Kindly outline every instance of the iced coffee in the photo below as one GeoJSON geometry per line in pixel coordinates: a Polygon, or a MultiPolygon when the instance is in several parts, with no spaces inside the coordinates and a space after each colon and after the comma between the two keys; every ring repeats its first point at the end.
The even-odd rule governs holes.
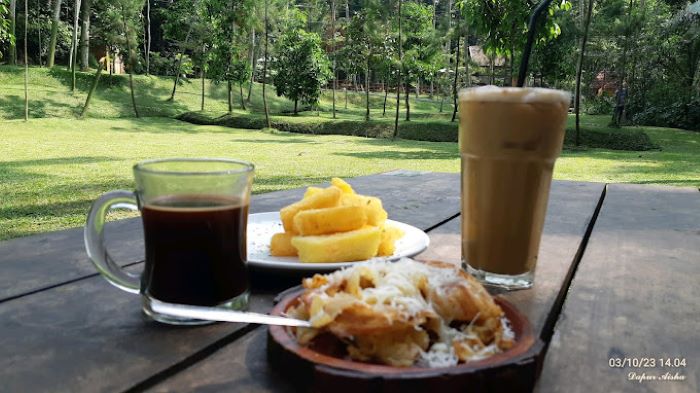
{"type": "Polygon", "coordinates": [[[459,138],[461,158],[462,259],[469,272],[486,284],[512,289],[532,287],[554,163],[562,148],[570,94],[562,91],[536,88],[502,88],[486,86],[461,91],[459,104],[460,118],[459,138]]]}

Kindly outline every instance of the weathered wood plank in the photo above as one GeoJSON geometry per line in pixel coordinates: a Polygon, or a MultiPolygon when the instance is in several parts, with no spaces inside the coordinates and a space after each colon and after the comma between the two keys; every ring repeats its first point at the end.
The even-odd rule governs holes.
{"type": "Polygon", "coordinates": [[[610,185],[603,205],[584,254],[572,283],[548,350],[538,388],[539,392],[587,392],[603,390],[613,392],[698,392],[698,385],[700,350],[698,339],[698,316],[700,312],[700,288],[697,281],[700,276],[700,193],[695,189],[630,185],[610,185]],[[656,367],[609,367],[609,359],[655,358],[656,367]],[[687,367],[666,367],[659,364],[659,358],[686,358],[687,367]],[[684,381],[659,381],[666,372],[686,376],[684,381]],[[656,381],[635,381],[641,376],[656,377],[656,381]]]}
{"type": "MultiPolygon", "coordinates": [[[[535,288],[504,295],[529,317],[536,331],[541,333],[545,326],[549,314],[560,294],[563,283],[604,188],[601,183],[554,182],[552,189],[540,254],[535,288]]],[[[264,329],[259,329],[221,349],[210,357],[175,375],[152,388],[153,391],[229,391],[244,386],[246,392],[278,392],[288,388],[286,381],[280,379],[266,364],[264,329]]],[[[458,263],[460,259],[460,239],[459,216],[429,232],[432,246],[420,257],[428,259],[438,259],[458,263]]]]}
{"type": "MultiPolygon", "coordinates": [[[[236,339],[245,325],[225,324],[193,328],[176,328],[159,325],[145,320],[140,311],[139,298],[113,288],[100,277],[94,276],[0,303],[0,347],[7,356],[0,357],[0,380],[8,391],[111,391],[145,387],[193,363],[228,342],[236,339]]],[[[391,217],[424,228],[431,228],[457,213],[459,196],[458,174],[419,174],[399,172],[349,180],[359,192],[381,196],[391,217]],[[430,188],[425,193],[404,195],[418,183],[430,188]]],[[[261,312],[269,311],[274,293],[299,281],[286,278],[254,277],[254,281],[263,284],[252,299],[251,309],[261,312]]],[[[253,209],[274,210],[301,196],[302,189],[256,196],[253,209]]],[[[36,262],[45,263],[46,254],[36,262]]],[[[82,242],[72,247],[82,250],[82,242]]],[[[53,244],[57,249],[65,246],[53,244]]],[[[131,266],[136,271],[140,266],[131,266]]]]}
{"type": "MultiPolygon", "coordinates": [[[[0,301],[63,283],[95,275],[96,271],[85,255],[82,227],[73,229],[0,242],[0,301]]],[[[444,219],[458,213],[459,187],[459,174],[395,171],[388,173],[355,178],[348,181],[360,192],[381,197],[391,218],[425,229],[436,224],[435,218],[444,219]],[[408,191],[415,184],[425,185],[429,191],[420,194],[408,191]]],[[[106,236],[110,250],[117,260],[126,264],[143,259],[143,240],[140,219],[128,219],[108,224],[106,236]]],[[[301,198],[305,189],[301,188],[253,196],[250,212],[261,212],[278,210],[283,206],[301,198]]]]}

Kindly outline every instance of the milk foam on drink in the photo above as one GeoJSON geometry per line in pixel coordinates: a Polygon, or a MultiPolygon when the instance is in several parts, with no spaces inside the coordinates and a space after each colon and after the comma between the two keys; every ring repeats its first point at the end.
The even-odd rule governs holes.
{"type": "Polygon", "coordinates": [[[484,282],[508,288],[523,288],[532,286],[554,163],[561,151],[570,98],[567,92],[537,88],[503,88],[488,86],[460,91],[460,123],[459,140],[462,165],[462,258],[469,271],[484,282]]]}

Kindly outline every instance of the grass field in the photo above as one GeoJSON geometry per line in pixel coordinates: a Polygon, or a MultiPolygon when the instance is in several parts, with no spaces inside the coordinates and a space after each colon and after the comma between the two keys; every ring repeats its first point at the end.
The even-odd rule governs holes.
{"type": "MultiPolygon", "coordinates": [[[[123,78],[115,78],[113,88],[100,90],[87,120],[75,120],[75,112],[85,95],[81,90],[73,97],[62,79],[64,72],[32,69],[32,116],[41,118],[28,121],[12,120],[22,115],[21,75],[18,68],[0,67],[0,120],[0,172],[0,239],[4,239],[82,225],[90,202],[100,194],[112,189],[133,189],[132,164],[146,158],[209,156],[234,157],[255,162],[257,169],[254,192],[259,193],[327,181],[331,176],[350,177],[397,169],[459,172],[458,148],[456,143],[376,139],[358,137],[307,135],[226,128],[217,126],[198,126],[163,117],[133,118],[123,78]]],[[[641,127],[661,149],[641,152],[594,149],[565,149],[555,168],[555,178],[562,179],[607,182],[651,183],[700,187],[700,133],[672,129],[641,127]]],[[[174,103],[165,102],[170,85],[167,78],[137,77],[137,83],[152,96],[137,93],[144,114],[170,116],[182,111],[198,109],[197,80],[182,86],[174,103]],[[151,82],[156,87],[145,89],[151,82]]],[[[436,113],[439,102],[422,98],[414,103],[415,114],[420,118],[447,116],[436,113]]],[[[355,117],[363,115],[362,94],[352,95],[347,112],[340,94],[341,116],[355,117]]],[[[226,111],[223,86],[209,86],[211,111],[226,111]]],[[[583,120],[585,128],[606,129],[608,117],[585,116],[583,120]]],[[[270,93],[273,110],[289,111],[291,103],[270,93]]],[[[260,95],[253,94],[253,107],[260,103],[260,95]]],[[[377,94],[372,97],[379,108],[382,97],[377,94]]],[[[83,73],[80,84],[87,85],[90,81],[83,73]]],[[[324,100],[322,109],[327,110],[328,101],[324,100]]],[[[331,116],[322,111],[319,116],[331,116]]],[[[445,111],[452,109],[446,103],[445,111]]]]}

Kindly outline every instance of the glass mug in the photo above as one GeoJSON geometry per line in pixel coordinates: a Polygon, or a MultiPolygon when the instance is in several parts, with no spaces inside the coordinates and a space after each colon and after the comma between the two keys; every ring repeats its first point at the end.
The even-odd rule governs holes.
{"type": "Polygon", "coordinates": [[[210,322],[167,315],[158,309],[169,304],[180,304],[223,307],[233,309],[243,309],[247,307],[249,292],[246,239],[248,212],[254,167],[251,163],[235,160],[202,158],[198,159],[168,159],[143,161],[133,166],[136,188],[136,192],[121,190],[107,192],[94,202],[88,215],[84,235],[88,255],[100,273],[112,284],[123,290],[142,295],[144,313],[156,321],[173,324],[202,324],[210,322]],[[110,256],[104,245],[104,226],[106,213],[113,207],[140,210],[144,230],[145,250],[145,266],[141,275],[135,275],[121,269],[110,256]]]}
{"type": "Polygon", "coordinates": [[[539,88],[525,88],[485,86],[461,91],[459,104],[460,116],[459,145],[461,156],[461,182],[462,258],[466,269],[483,283],[507,289],[520,289],[532,287],[554,164],[562,149],[570,97],[568,92],[539,88]]]}

